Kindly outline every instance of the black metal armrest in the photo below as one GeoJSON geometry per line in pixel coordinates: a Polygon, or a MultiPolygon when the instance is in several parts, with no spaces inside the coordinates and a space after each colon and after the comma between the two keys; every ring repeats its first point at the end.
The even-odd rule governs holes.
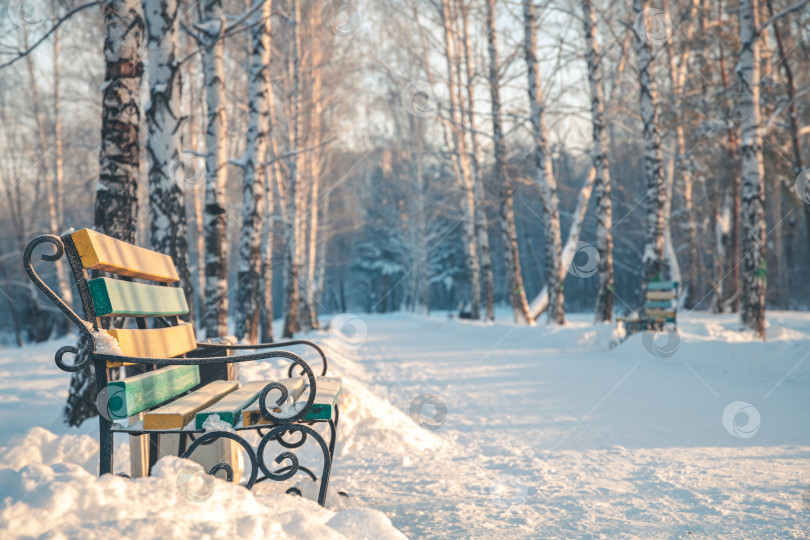
{"type": "Polygon", "coordinates": [[[327,373],[327,359],[324,352],[318,345],[313,342],[305,340],[291,340],[293,341],[253,344],[246,344],[234,345],[200,342],[196,342],[198,347],[238,350],[270,349],[300,345],[305,345],[314,348],[318,353],[321,358],[323,366],[320,376],[325,376],[327,373]]]}

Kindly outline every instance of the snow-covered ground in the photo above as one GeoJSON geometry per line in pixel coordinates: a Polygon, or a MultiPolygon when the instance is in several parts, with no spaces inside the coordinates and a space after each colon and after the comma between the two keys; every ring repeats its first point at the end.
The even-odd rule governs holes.
{"type": "MultiPolygon", "coordinates": [[[[176,486],[190,462],[165,458],[151,479],[96,478],[95,422],[69,430],[58,420],[69,378],[52,363],[58,341],[0,354],[0,537],[92,538],[119,534],[124,537],[212,537],[229,534],[247,538],[395,538],[400,531],[409,537],[505,538],[808,538],[810,529],[810,313],[769,312],[768,342],[755,342],[738,331],[734,315],[683,314],[678,335],[635,335],[611,350],[612,327],[591,325],[591,316],[572,316],[564,329],[450,321],[440,313],[428,319],[404,315],[341,317],[338,331],[311,336],[329,347],[330,373],[344,377],[340,433],[326,510],[310,501],[280,494],[285,486],[262,484],[251,493],[217,479],[212,497],[203,504],[187,500],[176,486]]],[[[273,374],[273,366],[254,364],[241,372],[245,380],[273,374]]],[[[125,440],[115,452],[122,469],[128,460],[125,440]]]]}

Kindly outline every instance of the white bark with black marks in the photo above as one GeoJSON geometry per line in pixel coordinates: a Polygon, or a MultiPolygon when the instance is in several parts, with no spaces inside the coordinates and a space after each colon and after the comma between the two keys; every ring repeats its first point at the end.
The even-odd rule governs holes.
{"type": "Polygon", "coordinates": [[[548,323],[565,324],[564,297],[563,288],[565,277],[562,261],[562,246],[559,215],[559,204],[556,179],[553,172],[552,161],[548,146],[548,136],[544,121],[544,106],[537,55],[537,43],[534,26],[535,13],[533,0],[523,0],[524,55],[527,66],[528,83],[527,87],[530,107],[530,120],[534,139],[535,179],[540,190],[544,213],[545,276],[548,293],[548,323]]]}
{"type": "MultiPolygon", "coordinates": [[[[643,129],[644,151],[644,170],[646,185],[644,196],[646,214],[645,219],[646,240],[642,258],[644,291],[648,282],[665,278],[664,258],[665,254],[665,214],[666,192],[663,171],[657,113],[657,89],[653,71],[653,57],[650,43],[637,34],[637,44],[636,48],[638,65],[640,98],[640,110],[643,129]]],[[[646,16],[647,0],[634,0],[633,5],[635,14],[646,16]]]]}
{"type": "Polygon", "coordinates": [[[247,137],[243,162],[243,176],[242,227],[240,232],[237,292],[237,309],[235,313],[235,333],[238,338],[249,343],[258,343],[261,293],[262,250],[261,242],[264,213],[265,177],[265,164],[267,157],[267,139],[269,132],[269,114],[267,94],[269,87],[268,67],[271,55],[270,28],[270,2],[263,1],[262,8],[255,11],[251,21],[251,60],[249,72],[248,92],[249,116],[247,137]]]}
{"type": "Polygon", "coordinates": [[[585,38],[585,58],[587,66],[591,101],[592,131],[592,158],[595,174],[594,185],[595,207],[597,223],[597,243],[596,248],[599,255],[598,283],[596,296],[595,315],[595,322],[608,322],[612,320],[614,298],[612,218],[611,184],[608,157],[608,150],[604,100],[602,84],[601,57],[598,46],[596,18],[591,0],[582,0],[583,26],[585,38]]]}
{"type": "Polygon", "coordinates": [[[489,82],[492,112],[493,139],[495,158],[495,183],[500,193],[500,221],[504,253],[504,264],[507,277],[508,292],[515,320],[519,324],[533,324],[529,311],[529,306],[524,289],[520,264],[514,212],[514,189],[513,180],[507,173],[506,151],[502,127],[499,70],[499,63],[497,53],[497,38],[495,26],[495,0],[485,0],[489,64],[489,82]]]}
{"type": "Polygon", "coordinates": [[[182,86],[178,54],[178,0],[143,0],[148,54],[149,101],[145,116],[148,133],[146,144],[148,160],[150,231],[152,249],[171,256],[174,262],[189,304],[189,319],[194,320],[194,291],[189,268],[189,252],[184,192],[175,180],[180,172],[179,153],[183,147],[182,112],[181,96],[182,86]]]}
{"type": "Polygon", "coordinates": [[[758,338],[765,339],[765,294],[766,290],[764,180],[761,137],[759,132],[760,110],[759,102],[760,62],[760,45],[757,31],[759,8],[757,0],[740,0],[738,11],[741,49],[739,62],[736,69],[741,90],[740,109],[742,136],[741,144],[742,158],[742,186],[741,199],[742,243],[740,316],[742,323],[751,329],[758,338]]]}
{"type": "Polygon", "coordinates": [[[226,120],[223,53],[224,41],[220,38],[224,28],[224,16],[222,0],[203,0],[203,16],[204,22],[202,31],[206,44],[203,54],[203,67],[207,109],[206,148],[206,186],[204,211],[205,245],[205,297],[204,324],[207,338],[227,335],[228,297],[227,265],[228,255],[226,209],[225,205],[227,176],[226,120]]]}

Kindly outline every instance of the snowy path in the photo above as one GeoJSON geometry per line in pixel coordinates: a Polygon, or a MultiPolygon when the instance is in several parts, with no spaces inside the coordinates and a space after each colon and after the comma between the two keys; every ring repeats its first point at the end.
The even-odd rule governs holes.
{"type": "MultiPolygon", "coordinates": [[[[358,365],[351,370],[377,393],[407,413],[414,398],[424,392],[436,395],[447,407],[447,417],[435,433],[447,443],[439,450],[421,451],[405,447],[378,455],[347,452],[336,462],[334,481],[388,515],[399,529],[413,537],[645,537],[676,538],[694,535],[712,537],[806,537],[810,524],[810,507],[803,506],[802,495],[810,483],[810,362],[802,361],[810,350],[809,319],[805,314],[782,314],[768,343],[739,342],[733,317],[692,316],[682,326],[678,351],[670,358],[656,358],[645,349],[639,335],[608,352],[606,329],[595,330],[582,318],[563,329],[492,326],[404,317],[363,317],[369,335],[361,347],[348,351],[358,365]],[[722,424],[724,409],[735,400],[750,403],[760,414],[759,426],[749,438],[734,437],[722,424]]],[[[747,416],[729,416],[741,430],[747,428],[747,416]]],[[[427,404],[422,413],[429,421],[438,412],[427,404]]]]}
{"type": "MultiPolygon", "coordinates": [[[[343,340],[323,332],[310,337],[327,345],[331,374],[344,377],[339,439],[326,511],[308,500],[281,495],[288,485],[267,482],[250,492],[217,479],[212,499],[201,505],[182,498],[176,482],[188,461],[162,459],[156,477],[131,481],[113,477],[97,478],[96,422],[69,429],[59,419],[69,377],[53,365],[53,352],[71,339],[0,351],[0,538],[109,538],[113,533],[133,538],[190,537],[401,539],[389,522],[412,538],[808,538],[810,529],[810,313],[771,312],[767,343],[753,342],[736,330],[736,317],[690,314],[683,317],[678,342],[667,348],[666,336],[654,343],[659,351],[672,349],[671,358],[656,357],[638,334],[610,351],[611,327],[593,327],[589,317],[572,317],[566,328],[526,328],[504,323],[489,325],[403,315],[365,316],[348,326],[365,331],[343,340]],[[436,397],[416,412],[416,422],[409,414],[415,400],[426,393],[436,397]],[[147,511],[154,500],[161,501],[159,512],[147,511]],[[334,494],[340,489],[352,495],[348,500],[334,494]]],[[[271,363],[243,365],[242,380],[277,379],[278,367],[271,363]]],[[[116,442],[117,469],[126,471],[128,447],[125,438],[116,442]]],[[[303,479],[298,485],[311,499],[313,484],[303,479]]],[[[315,456],[305,445],[300,452],[302,463],[315,456]]]]}

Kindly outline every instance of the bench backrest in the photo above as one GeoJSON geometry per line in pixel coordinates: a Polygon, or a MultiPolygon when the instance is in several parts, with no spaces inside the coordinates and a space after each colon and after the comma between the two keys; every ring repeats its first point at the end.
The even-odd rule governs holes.
{"type": "MultiPolygon", "coordinates": [[[[138,328],[111,329],[106,332],[116,340],[122,355],[145,358],[164,358],[180,356],[197,348],[193,325],[178,320],[178,316],[187,314],[189,310],[183,289],[177,286],[180,277],[170,256],[124,242],[89,229],[83,229],[62,237],[73,269],[87,320],[99,331],[101,317],[134,317],[138,328]],[[88,279],[89,270],[106,272],[109,276],[88,279]],[[149,321],[161,318],[163,324],[150,327],[149,321]]],[[[199,366],[174,366],[111,382],[107,386],[110,412],[113,419],[120,419],[159,405],[200,384],[199,366]]],[[[107,368],[122,366],[121,362],[107,362],[107,368]]]]}
{"type": "Polygon", "coordinates": [[[672,281],[654,281],[648,283],[645,295],[644,313],[646,317],[661,320],[668,322],[674,322],[677,308],[678,282],[672,281]]]}

